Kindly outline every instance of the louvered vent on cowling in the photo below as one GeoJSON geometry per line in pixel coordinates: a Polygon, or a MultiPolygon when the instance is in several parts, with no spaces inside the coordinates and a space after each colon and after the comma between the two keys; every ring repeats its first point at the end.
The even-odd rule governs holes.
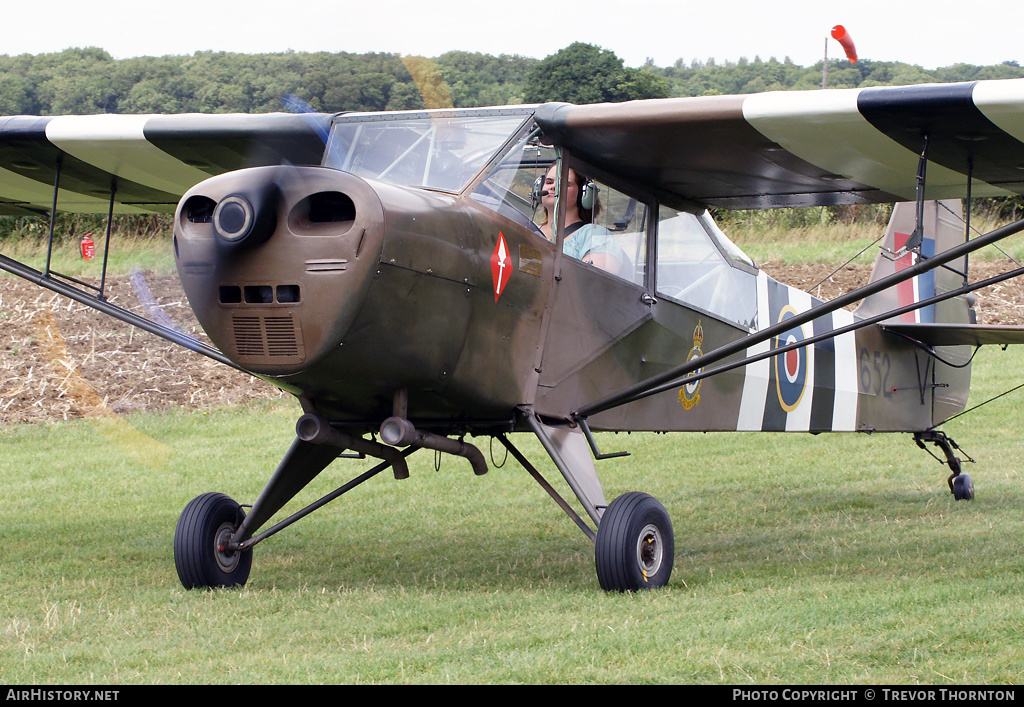
{"type": "Polygon", "coordinates": [[[293,317],[289,315],[232,315],[232,325],[236,351],[240,360],[251,362],[284,363],[301,361],[304,356],[304,349],[293,317]]]}
{"type": "Polygon", "coordinates": [[[234,316],[232,320],[237,354],[242,358],[256,358],[265,356],[265,347],[260,322],[260,316],[234,316]]]}
{"type": "Polygon", "coordinates": [[[290,316],[280,317],[273,317],[269,316],[264,319],[267,347],[267,354],[272,357],[285,356],[293,357],[298,355],[298,350],[294,324],[290,316]]]}

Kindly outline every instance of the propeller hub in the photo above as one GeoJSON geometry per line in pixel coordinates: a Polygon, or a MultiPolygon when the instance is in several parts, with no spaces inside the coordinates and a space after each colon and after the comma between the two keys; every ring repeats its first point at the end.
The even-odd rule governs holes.
{"type": "Polygon", "coordinates": [[[213,211],[212,218],[215,233],[219,241],[225,246],[238,247],[256,246],[268,240],[277,227],[277,213],[281,195],[276,183],[271,181],[242,192],[231,193],[220,200],[213,211]]]}
{"type": "Polygon", "coordinates": [[[242,196],[237,194],[226,197],[217,205],[213,215],[213,220],[216,231],[220,237],[230,242],[236,242],[245,238],[251,230],[255,220],[255,216],[253,208],[249,201],[242,196]]]}

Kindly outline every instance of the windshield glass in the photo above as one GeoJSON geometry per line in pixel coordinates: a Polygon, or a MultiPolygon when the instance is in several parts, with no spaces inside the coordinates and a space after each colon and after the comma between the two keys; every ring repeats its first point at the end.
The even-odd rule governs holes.
{"type": "Polygon", "coordinates": [[[484,115],[421,114],[409,117],[395,116],[341,116],[333,124],[323,164],[367,178],[407,186],[423,187],[452,192],[460,192],[517,130],[526,117],[522,114],[484,115]]]}
{"type": "Polygon", "coordinates": [[[538,235],[544,237],[534,220],[539,206],[539,200],[537,183],[556,159],[555,148],[541,144],[540,134],[536,131],[525,135],[491,169],[485,178],[479,183],[471,196],[479,203],[534,231],[538,235]]]}

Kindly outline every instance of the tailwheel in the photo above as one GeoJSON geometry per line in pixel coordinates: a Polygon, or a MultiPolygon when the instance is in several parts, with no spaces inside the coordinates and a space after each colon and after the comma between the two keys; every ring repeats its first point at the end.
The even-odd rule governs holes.
{"type": "Polygon", "coordinates": [[[180,581],[186,589],[243,586],[247,579],[252,565],[252,550],[234,551],[227,549],[227,543],[246,515],[239,504],[225,494],[217,493],[207,493],[194,498],[185,508],[178,521],[174,538],[174,552],[175,564],[180,581]]]}
{"type": "Polygon", "coordinates": [[[948,481],[951,492],[956,500],[972,500],[974,497],[974,486],[971,477],[965,473],[961,472],[950,476],[948,481]]]}
{"type": "Polygon", "coordinates": [[[625,592],[659,587],[667,585],[674,561],[674,536],[668,513],[662,504],[649,494],[631,492],[615,498],[605,512],[598,527],[595,544],[596,568],[601,587],[607,591],[625,592]]]}

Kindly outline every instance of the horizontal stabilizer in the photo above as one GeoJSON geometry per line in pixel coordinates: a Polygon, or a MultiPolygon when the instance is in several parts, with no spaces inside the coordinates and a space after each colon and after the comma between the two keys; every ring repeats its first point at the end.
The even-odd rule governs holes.
{"type": "Polygon", "coordinates": [[[905,336],[928,345],[969,345],[973,346],[994,345],[1024,344],[1024,326],[980,325],[974,324],[922,323],[882,324],[883,331],[905,336]]]}

